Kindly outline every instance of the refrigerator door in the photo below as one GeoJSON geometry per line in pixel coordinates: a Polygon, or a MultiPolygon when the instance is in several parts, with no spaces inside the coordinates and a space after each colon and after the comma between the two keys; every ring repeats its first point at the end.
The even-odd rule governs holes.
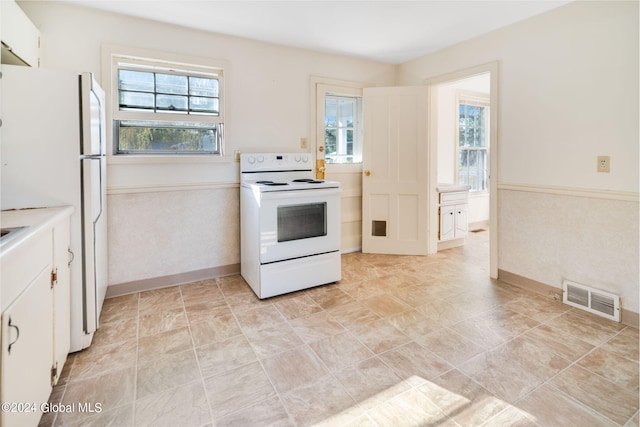
{"type": "Polygon", "coordinates": [[[104,156],[82,159],[82,184],[83,200],[82,205],[83,229],[83,256],[84,296],[84,331],[89,334],[96,331],[98,327],[98,321],[107,286],[107,269],[106,218],[104,185],[106,160],[104,156]]]}
{"type": "Polygon", "coordinates": [[[104,125],[105,123],[105,96],[104,92],[95,79],[92,73],[81,73],[81,80],[82,106],[82,118],[83,116],[82,130],[81,155],[87,156],[100,155],[106,155],[106,142],[104,125]]]}

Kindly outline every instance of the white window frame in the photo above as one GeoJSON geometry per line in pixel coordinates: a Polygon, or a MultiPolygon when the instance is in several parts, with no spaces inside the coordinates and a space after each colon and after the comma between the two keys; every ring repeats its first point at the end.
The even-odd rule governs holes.
{"type": "Polygon", "coordinates": [[[225,75],[224,69],[228,69],[228,61],[211,59],[130,47],[106,44],[102,46],[103,68],[103,83],[107,100],[107,140],[112,142],[108,145],[108,154],[111,162],[134,163],[164,163],[172,161],[204,162],[219,161],[225,157],[225,143],[222,139],[219,153],[186,153],[174,154],[165,152],[159,153],[147,152],[138,154],[118,153],[115,128],[116,121],[120,120],[135,121],[165,121],[189,123],[200,123],[225,126],[225,103],[226,93],[224,81],[225,75]],[[183,71],[187,74],[215,76],[218,81],[219,89],[219,115],[177,114],[161,112],[137,111],[127,111],[119,109],[119,100],[118,69],[121,63],[129,64],[151,70],[155,69],[161,71],[169,69],[183,71]]]}
{"type": "MultiPolygon", "coordinates": [[[[313,108],[314,113],[315,141],[316,148],[324,145],[325,119],[325,110],[326,96],[329,95],[351,97],[363,97],[363,89],[364,85],[359,83],[319,78],[312,78],[311,83],[315,101],[313,108]]],[[[361,170],[363,142],[362,121],[362,110],[356,126],[360,126],[360,137],[358,141],[354,140],[353,151],[358,160],[351,163],[325,163],[327,173],[340,170],[341,172],[361,170]]]]}
{"type": "Polygon", "coordinates": [[[487,181],[486,190],[477,190],[471,189],[470,192],[477,195],[482,194],[488,194],[490,191],[489,177],[490,145],[490,99],[489,94],[469,91],[456,91],[455,114],[455,146],[456,150],[455,161],[455,179],[457,184],[461,184],[459,180],[460,169],[459,164],[460,152],[463,150],[470,151],[471,149],[476,150],[482,150],[486,151],[486,162],[487,160],[486,174],[487,181]],[[484,120],[485,142],[485,147],[480,147],[464,148],[460,147],[460,136],[459,132],[460,108],[460,104],[482,107],[484,108],[485,116],[484,120]]]}
{"type": "MultiPolygon", "coordinates": [[[[347,164],[362,163],[362,139],[363,135],[362,120],[362,96],[328,93],[324,93],[325,107],[323,110],[323,131],[322,140],[325,147],[325,160],[327,164],[347,164]],[[329,155],[326,143],[326,103],[328,99],[334,99],[339,102],[341,101],[352,100],[354,103],[353,122],[351,127],[341,126],[337,123],[335,128],[336,132],[337,158],[349,156],[346,152],[347,148],[346,133],[350,130],[353,132],[351,162],[345,161],[330,162],[327,160],[329,155]]],[[[337,108],[338,112],[337,117],[339,116],[339,105],[337,108]]]]}

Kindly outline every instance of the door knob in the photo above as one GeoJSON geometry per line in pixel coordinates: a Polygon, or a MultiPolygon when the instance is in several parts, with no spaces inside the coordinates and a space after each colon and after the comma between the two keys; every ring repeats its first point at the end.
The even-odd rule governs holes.
{"type": "Polygon", "coordinates": [[[324,146],[320,146],[319,148],[318,146],[318,151],[321,152],[325,151],[324,150],[324,146]]]}
{"type": "Polygon", "coordinates": [[[365,170],[364,172],[365,176],[369,176],[371,175],[371,171],[369,170],[365,170]]]}
{"type": "Polygon", "coordinates": [[[325,168],[326,167],[322,166],[318,168],[318,172],[323,173],[325,172],[325,168]]]}

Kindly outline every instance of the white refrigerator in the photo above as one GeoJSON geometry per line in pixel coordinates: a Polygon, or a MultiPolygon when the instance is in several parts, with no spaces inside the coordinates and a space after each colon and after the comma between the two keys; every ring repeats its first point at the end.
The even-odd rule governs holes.
{"type": "Polygon", "coordinates": [[[76,209],[71,218],[71,352],[79,351],[89,346],[96,330],[108,283],[107,274],[106,150],[105,115],[105,95],[91,73],[79,73],[6,65],[1,65],[0,100],[1,189],[0,206],[1,210],[72,205],[76,209]]]}

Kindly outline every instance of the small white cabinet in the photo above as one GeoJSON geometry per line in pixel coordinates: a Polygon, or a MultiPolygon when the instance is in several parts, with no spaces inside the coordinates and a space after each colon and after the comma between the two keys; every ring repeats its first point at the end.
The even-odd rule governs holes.
{"type": "Polygon", "coordinates": [[[439,193],[439,241],[447,241],[457,239],[462,239],[466,237],[468,233],[468,190],[462,191],[443,192],[439,193]]]}
{"type": "MultiPolygon", "coordinates": [[[[0,414],[0,426],[37,426],[42,415],[42,405],[48,401],[52,388],[57,382],[70,349],[70,274],[69,261],[70,227],[69,216],[73,210],[68,208],[26,210],[26,215],[45,223],[34,221],[24,233],[24,238],[2,251],[0,275],[1,279],[0,302],[2,309],[0,334],[0,401],[16,407],[3,408],[0,414]]],[[[20,211],[2,214],[3,227],[15,220],[11,217],[20,211]]]]}
{"type": "Polygon", "coordinates": [[[0,25],[2,28],[2,63],[16,65],[25,65],[33,67],[39,67],[39,55],[40,33],[39,31],[20,7],[14,0],[2,0],[0,3],[0,25]]]}

